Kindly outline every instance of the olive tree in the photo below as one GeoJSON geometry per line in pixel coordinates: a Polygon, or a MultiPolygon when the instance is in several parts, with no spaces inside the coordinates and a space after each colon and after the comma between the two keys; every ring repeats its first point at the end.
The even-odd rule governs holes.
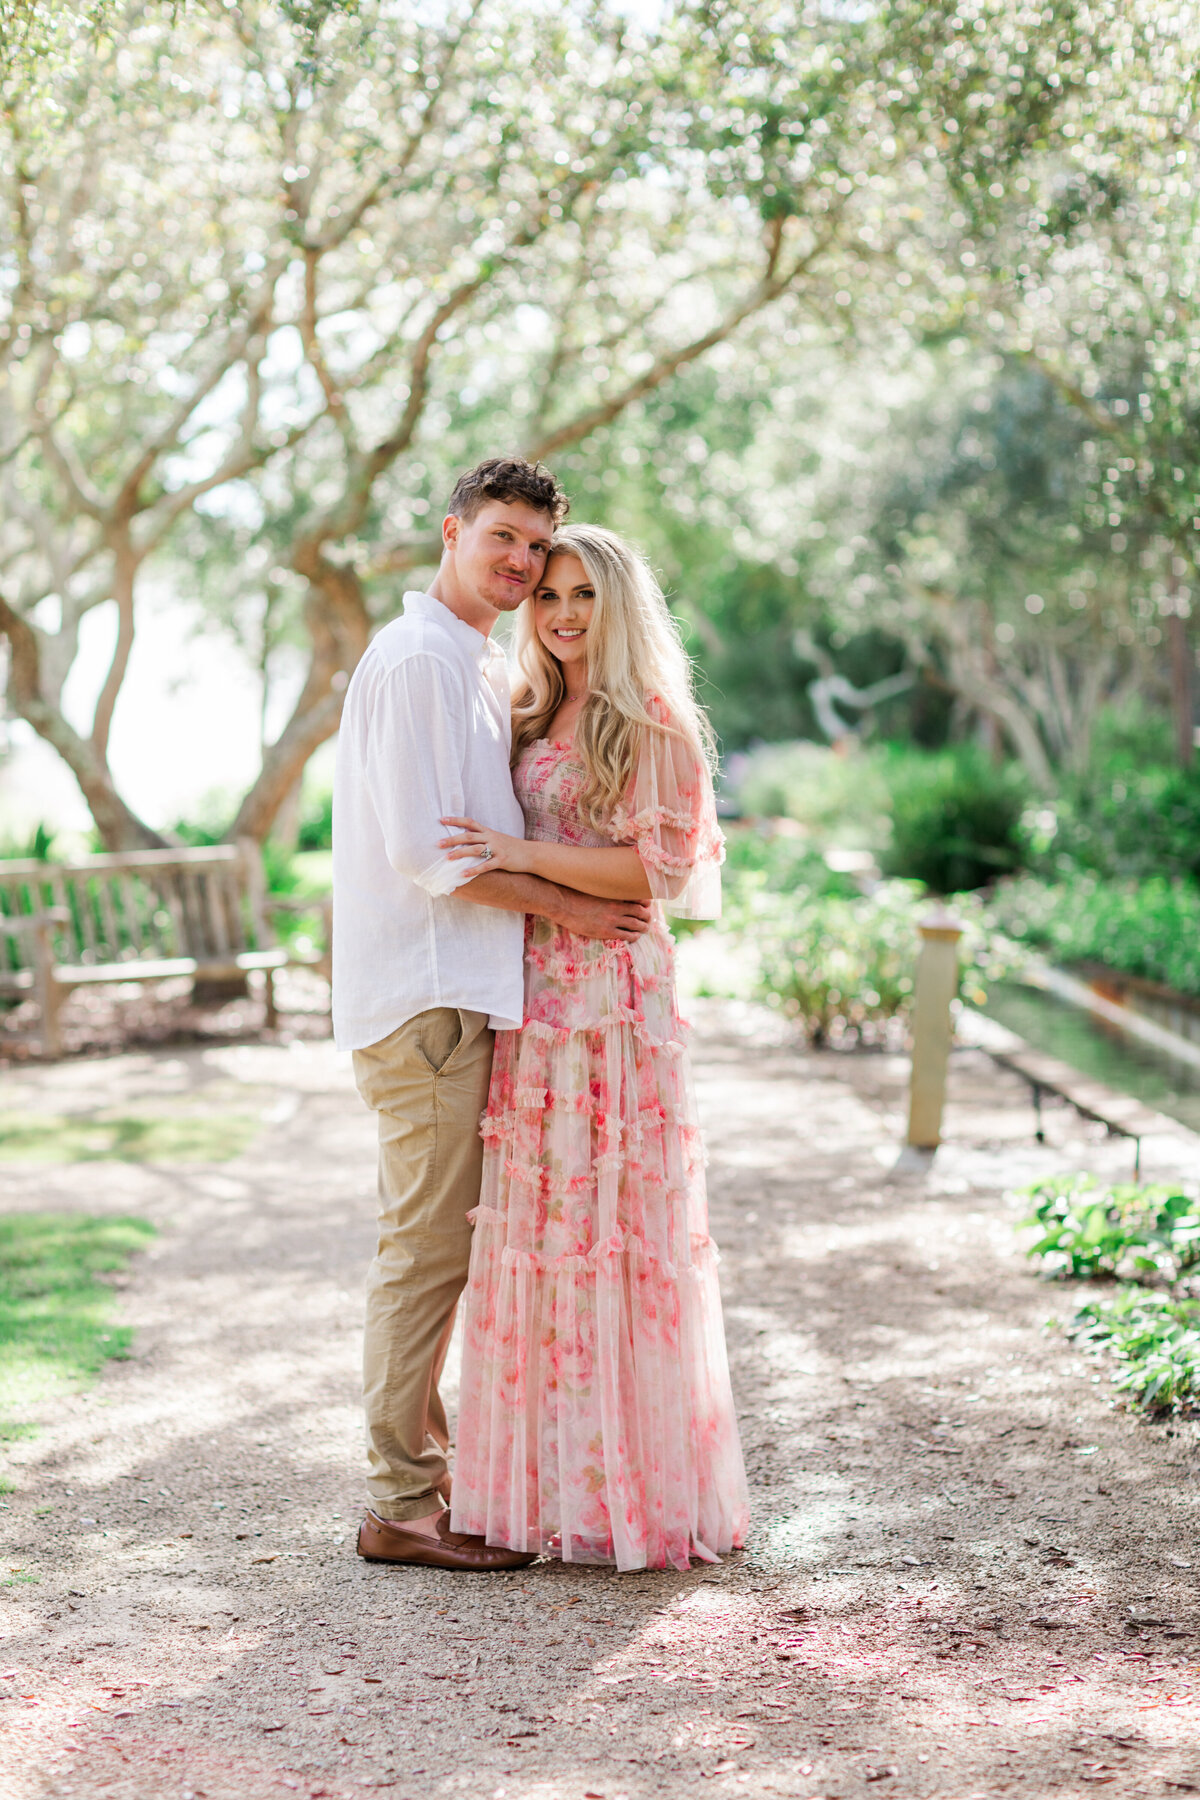
{"type": "Polygon", "coordinates": [[[262,840],[313,750],[337,728],[346,682],[404,571],[430,558],[430,529],[455,462],[508,446],[549,459],[608,426],[770,312],[783,339],[797,321],[832,326],[930,287],[958,296],[945,260],[956,233],[997,230],[1015,169],[1044,150],[1109,21],[1102,9],[1064,58],[1061,31],[1084,10],[1068,0],[1037,9],[995,0],[982,32],[949,0],[836,19],[805,7],[679,3],[649,32],[607,9],[463,0],[435,14],[400,1],[244,0],[173,6],[114,0],[98,19],[44,8],[38,70],[4,64],[0,181],[0,630],[8,640],[7,704],[52,744],[73,771],[108,845],[157,842],[117,790],[107,755],[148,571],[256,616],[264,639],[282,618],[303,642],[306,667],[292,710],[229,827],[262,840]],[[86,615],[102,607],[117,621],[87,732],[71,727],[61,702],[86,615]],[[1014,79],[1014,45],[1029,40],[1031,74],[1014,79]],[[955,225],[956,195],[969,189],[979,203],[955,225]]]}

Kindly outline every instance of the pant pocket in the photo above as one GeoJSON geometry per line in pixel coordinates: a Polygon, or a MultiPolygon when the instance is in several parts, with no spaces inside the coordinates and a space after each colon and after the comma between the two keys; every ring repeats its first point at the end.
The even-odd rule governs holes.
{"type": "Polygon", "coordinates": [[[444,1070],[463,1040],[464,1026],[461,1010],[453,1008],[435,1008],[420,1015],[420,1030],[417,1045],[420,1054],[434,1074],[439,1074],[444,1070]]]}

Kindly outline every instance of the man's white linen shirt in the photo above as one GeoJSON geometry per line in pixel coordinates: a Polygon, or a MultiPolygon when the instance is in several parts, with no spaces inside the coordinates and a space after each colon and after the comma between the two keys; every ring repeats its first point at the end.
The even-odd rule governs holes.
{"type": "Polygon", "coordinates": [[[448,834],[442,816],[468,816],[511,835],[524,836],[524,821],[510,778],[510,685],[501,649],[429,594],[408,592],[403,614],[376,634],[350,681],[339,736],[333,806],[333,1024],[340,1049],[364,1048],[381,1040],[420,1012],[444,1005],[488,1013],[493,1028],[519,1028],[523,1010],[523,916],[455,897],[473,863],[450,860],[437,843],[448,834]]]}

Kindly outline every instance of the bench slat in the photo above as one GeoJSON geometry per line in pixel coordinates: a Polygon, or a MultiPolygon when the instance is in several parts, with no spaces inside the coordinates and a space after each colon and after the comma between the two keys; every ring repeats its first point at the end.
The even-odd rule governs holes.
{"type": "Polygon", "coordinates": [[[99,918],[101,922],[109,960],[119,960],[121,945],[121,934],[114,905],[111,878],[101,874],[96,879],[99,918]]]}
{"type": "Polygon", "coordinates": [[[173,848],[140,852],[101,853],[71,862],[49,864],[33,859],[4,859],[3,866],[6,878],[27,882],[46,878],[48,869],[60,869],[66,876],[76,875],[89,876],[104,872],[138,871],[236,863],[239,853],[233,845],[214,845],[195,848],[173,848]]]}
{"type": "Polygon", "coordinates": [[[140,913],[138,886],[127,872],[116,877],[116,886],[121,899],[121,907],[127,936],[135,953],[139,955],[146,949],[140,913]]]}
{"type": "Polygon", "coordinates": [[[244,973],[285,968],[289,959],[286,949],[282,947],[272,950],[239,953],[235,956],[195,958],[185,957],[133,963],[127,962],[55,967],[52,978],[56,985],[64,988],[118,982],[153,982],[185,976],[214,980],[228,979],[244,973]]]}
{"type": "Polygon", "coordinates": [[[164,871],[159,880],[158,887],[164,906],[170,917],[170,933],[163,929],[162,943],[169,943],[174,954],[180,954],[187,942],[186,924],[179,871],[164,871]]]}

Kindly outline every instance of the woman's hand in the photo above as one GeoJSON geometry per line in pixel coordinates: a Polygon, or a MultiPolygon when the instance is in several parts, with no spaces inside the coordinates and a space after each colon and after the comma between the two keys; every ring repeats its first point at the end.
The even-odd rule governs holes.
{"type": "Polygon", "coordinates": [[[441,840],[439,847],[449,850],[449,860],[471,860],[477,864],[468,871],[468,878],[472,879],[479,874],[501,870],[518,873],[531,873],[530,846],[526,839],[513,837],[482,826],[474,819],[449,816],[440,820],[443,825],[456,828],[461,835],[441,840]]]}

